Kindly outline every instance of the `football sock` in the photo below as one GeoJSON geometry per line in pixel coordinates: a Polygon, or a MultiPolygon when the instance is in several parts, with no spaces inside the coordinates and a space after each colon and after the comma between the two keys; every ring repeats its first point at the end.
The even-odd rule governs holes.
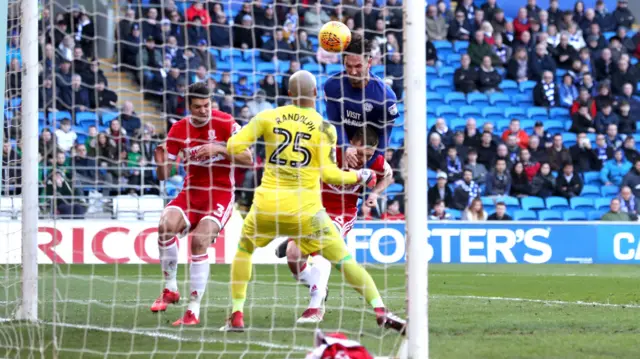
{"type": "Polygon", "coordinates": [[[207,253],[199,255],[191,255],[190,274],[190,300],[187,309],[192,311],[197,318],[199,318],[200,306],[201,301],[206,288],[210,273],[210,266],[207,253]]]}
{"type": "Polygon", "coordinates": [[[297,276],[294,273],[294,277],[296,277],[299,282],[307,286],[310,286],[311,274],[311,268],[313,267],[309,266],[306,262],[301,262],[300,264],[299,262],[300,270],[297,276]]]}
{"type": "Polygon", "coordinates": [[[177,244],[177,235],[166,241],[162,241],[158,240],[158,244],[159,250],[161,267],[163,272],[164,280],[164,288],[174,292],[178,290],[176,278],[177,274],[178,251],[177,244]]]}
{"type": "Polygon", "coordinates": [[[248,283],[251,277],[252,267],[252,254],[249,253],[241,249],[238,249],[232,263],[231,270],[231,292],[233,307],[232,312],[243,311],[244,303],[246,299],[246,294],[248,283]]]}
{"type": "Polygon", "coordinates": [[[340,269],[343,274],[346,281],[358,292],[364,296],[367,302],[375,308],[384,306],[382,300],[375,283],[369,273],[350,256],[341,262],[340,269]]]}
{"type": "Polygon", "coordinates": [[[331,270],[331,264],[328,260],[321,256],[318,255],[313,257],[313,265],[311,266],[309,279],[310,293],[311,300],[310,301],[309,308],[319,308],[322,304],[325,298],[327,285],[331,270]]]}

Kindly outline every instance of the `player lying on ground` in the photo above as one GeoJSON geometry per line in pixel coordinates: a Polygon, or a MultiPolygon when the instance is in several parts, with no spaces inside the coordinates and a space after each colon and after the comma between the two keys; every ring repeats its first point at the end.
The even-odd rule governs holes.
{"type": "Polygon", "coordinates": [[[152,312],[165,311],[168,305],[179,301],[180,297],[176,281],[178,257],[177,238],[191,232],[190,299],[185,315],[172,324],[194,325],[199,323],[200,302],[205,291],[210,271],[207,250],[227,222],[232,212],[234,203],[234,189],[232,164],[252,165],[251,153],[247,150],[240,151],[231,157],[226,150],[226,141],[241,128],[230,115],[211,109],[211,95],[205,83],[195,83],[188,88],[188,104],[191,115],[180,120],[171,127],[164,145],[156,149],[155,156],[159,180],[166,180],[179,155],[184,159],[187,174],[183,190],[166,207],[161,216],[158,229],[158,242],[161,266],[164,276],[164,290],[151,307],[152,312]]]}
{"type": "MultiPolygon", "coordinates": [[[[287,239],[281,243],[276,252],[278,257],[282,258],[286,255],[289,267],[294,277],[303,284],[310,288],[310,301],[309,306],[297,321],[299,323],[316,323],[322,321],[324,314],[324,302],[328,293],[327,287],[331,269],[331,264],[322,256],[312,253],[313,259],[312,267],[307,265],[307,256],[303,255],[294,241],[287,239]]],[[[355,167],[348,166],[339,147],[337,151],[337,164],[344,169],[361,169],[369,162],[369,169],[373,170],[381,179],[375,186],[363,205],[371,207],[376,207],[378,197],[393,181],[393,171],[382,155],[374,153],[378,143],[378,137],[373,129],[362,127],[356,131],[350,141],[351,147],[356,150],[359,165],[355,167]]],[[[359,198],[363,188],[359,184],[342,186],[323,184],[322,193],[322,203],[341,236],[344,239],[352,228],[357,216],[359,198]]]]}
{"type": "Polygon", "coordinates": [[[244,331],[243,310],[252,268],[252,255],[256,247],[265,247],[276,237],[285,236],[295,239],[303,255],[317,252],[333,263],[343,274],[347,282],[364,297],[374,309],[378,324],[404,332],[406,322],[386,310],[374,281],[364,268],[355,261],[322,205],[320,186],[320,181],[336,185],[372,185],[377,175],[370,169],[347,172],[337,168],[335,155],[336,135],[335,128],[321,117],[315,110],[315,100],[317,93],[315,77],[307,71],[298,71],[292,75],[289,81],[289,93],[295,104],[261,112],[250,123],[228,141],[227,148],[230,154],[241,153],[254,144],[258,138],[265,137],[267,160],[261,185],[256,189],[253,204],[243,223],[240,241],[231,268],[232,313],[223,330],[244,331]]]}
{"type": "Polygon", "coordinates": [[[372,63],[370,42],[354,32],[351,42],[344,52],[343,57],[344,71],[331,76],[325,84],[324,89],[328,121],[336,126],[338,134],[337,145],[345,148],[345,157],[350,166],[356,166],[358,161],[355,149],[349,146],[349,141],[357,130],[366,125],[373,126],[378,134],[378,153],[384,155],[394,121],[399,115],[396,103],[396,96],[392,89],[384,83],[384,81],[370,72],[372,63]]]}

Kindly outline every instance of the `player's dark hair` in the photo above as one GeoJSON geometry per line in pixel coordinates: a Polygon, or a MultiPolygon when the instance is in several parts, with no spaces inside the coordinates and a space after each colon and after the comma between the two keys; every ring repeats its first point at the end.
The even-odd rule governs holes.
{"type": "Polygon", "coordinates": [[[372,48],[370,41],[364,38],[360,35],[356,33],[352,33],[352,38],[347,48],[343,51],[349,55],[364,55],[368,56],[371,54],[372,48]]]}
{"type": "Polygon", "coordinates": [[[352,137],[351,141],[358,143],[361,143],[362,146],[373,147],[377,147],[379,143],[379,137],[377,132],[375,128],[371,126],[362,127],[358,128],[352,137]]]}
{"type": "Polygon", "coordinates": [[[209,88],[207,83],[201,82],[197,82],[189,86],[188,91],[188,104],[191,105],[192,99],[196,98],[201,99],[209,99],[211,96],[209,88]]]}

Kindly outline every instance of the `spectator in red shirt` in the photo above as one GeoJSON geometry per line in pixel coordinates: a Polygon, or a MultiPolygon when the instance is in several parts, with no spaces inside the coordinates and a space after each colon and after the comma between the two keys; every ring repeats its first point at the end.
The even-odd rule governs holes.
{"type": "Polygon", "coordinates": [[[528,13],[527,8],[523,7],[519,9],[518,16],[513,22],[513,25],[516,39],[520,39],[522,33],[530,30],[531,26],[528,17],[528,13]]]}
{"type": "Polygon", "coordinates": [[[381,219],[383,220],[396,221],[400,221],[405,220],[405,215],[400,212],[400,206],[399,201],[394,199],[388,204],[386,212],[382,214],[381,219]]]}
{"type": "Polygon", "coordinates": [[[201,26],[207,26],[211,23],[211,19],[209,13],[204,7],[201,0],[195,0],[192,4],[186,11],[187,21],[192,22],[194,18],[198,17],[202,20],[201,26]]]}
{"type": "Polygon", "coordinates": [[[524,167],[524,172],[526,175],[529,182],[531,182],[535,176],[538,172],[541,164],[532,158],[531,154],[528,148],[526,149],[522,149],[520,153],[520,160],[524,167]]]}
{"type": "Polygon", "coordinates": [[[502,141],[506,141],[509,135],[514,134],[516,135],[517,141],[518,146],[522,149],[526,149],[528,147],[529,137],[525,131],[520,128],[520,121],[517,119],[512,119],[509,126],[509,129],[505,130],[502,135],[502,141]]]}
{"type": "Polygon", "coordinates": [[[579,96],[577,100],[573,104],[570,110],[570,114],[573,116],[578,111],[581,106],[586,106],[589,110],[589,114],[594,119],[597,114],[596,103],[591,96],[588,90],[582,87],[579,92],[579,96]]]}

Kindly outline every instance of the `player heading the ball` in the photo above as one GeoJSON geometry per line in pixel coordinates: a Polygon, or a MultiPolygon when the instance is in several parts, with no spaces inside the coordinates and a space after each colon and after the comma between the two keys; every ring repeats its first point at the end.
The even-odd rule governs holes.
{"type": "Polygon", "coordinates": [[[356,290],[375,308],[378,324],[404,332],[405,322],[387,312],[374,282],[366,270],[355,261],[322,205],[320,187],[320,181],[337,185],[360,184],[368,186],[375,181],[375,173],[368,169],[347,172],[339,169],[336,164],[335,153],[336,135],[335,128],[324,120],[315,110],[315,99],[317,95],[316,80],[312,74],[303,70],[293,74],[289,81],[289,94],[293,99],[293,105],[285,106],[259,113],[237,134],[228,141],[227,148],[230,154],[241,153],[251,146],[262,136],[265,141],[267,161],[261,185],[256,189],[253,204],[244,221],[239,244],[231,268],[232,315],[221,330],[234,331],[244,331],[243,312],[248,283],[251,277],[252,255],[256,248],[266,246],[276,237],[287,236],[294,239],[303,254],[318,252],[334,264],[344,275],[347,282],[356,290]]]}
{"type": "Polygon", "coordinates": [[[383,80],[371,73],[372,60],[371,55],[371,45],[369,41],[358,34],[354,33],[350,43],[343,53],[344,72],[333,74],[326,82],[324,88],[328,120],[336,126],[338,135],[337,145],[345,147],[345,156],[351,167],[357,164],[355,149],[348,144],[358,128],[368,125],[374,127],[379,137],[378,148],[381,155],[386,148],[393,124],[399,114],[396,102],[397,98],[392,89],[383,82],[383,80]]]}
{"type": "Polygon", "coordinates": [[[164,180],[168,178],[179,157],[182,159],[187,173],[183,190],[166,207],[161,216],[158,228],[158,242],[161,266],[164,277],[164,290],[151,307],[152,312],[165,311],[169,304],[177,303],[180,298],[176,281],[178,256],[177,240],[179,236],[184,236],[191,232],[190,299],[185,315],[173,325],[194,325],[199,323],[200,302],[205,291],[210,272],[207,250],[227,222],[232,212],[234,203],[234,186],[232,168],[232,163],[252,165],[252,157],[249,150],[240,151],[233,155],[228,154],[226,147],[226,141],[241,128],[230,115],[211,109],[211,95],[206,83],[195,83],[189,87],[187,96],[190,115],[177,122],[171,127],[165,143],[158,147],[155,152],[159,180],[164,180]]]}

